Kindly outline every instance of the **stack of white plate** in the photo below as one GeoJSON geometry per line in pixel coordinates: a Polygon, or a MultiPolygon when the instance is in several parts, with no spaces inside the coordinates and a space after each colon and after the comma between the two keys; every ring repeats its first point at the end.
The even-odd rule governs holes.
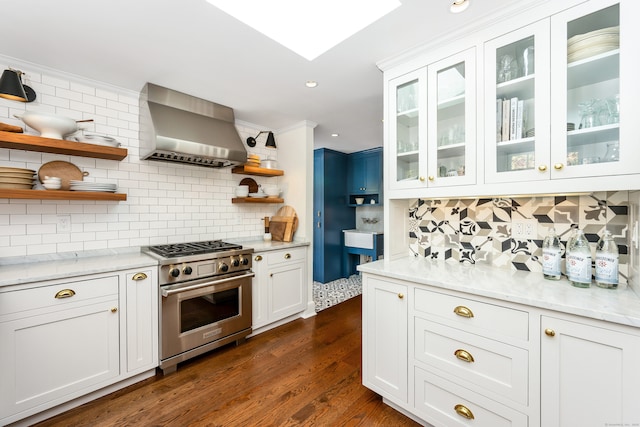
{"type": "Polygon", "coordinates": [[[36,182],[35,174],[35,170],[9,167],[0,167],[0,189],[32,189],[36,182]]]}
{"type": "Polygon", "coordinates": [[[612,50],[619,48],[619,26],[615,26],[601,29],[587,33],[574,36],[569,39],[567,45],[567,59],[569,63],[612,50]]]}
{"type": "Polygon", "coordinates": [[[117,191],[117,184],[88,182],[75,180],[70,180],[70,190],[73,191],[98,192],[109,192],[113,193],[117,191]]]}

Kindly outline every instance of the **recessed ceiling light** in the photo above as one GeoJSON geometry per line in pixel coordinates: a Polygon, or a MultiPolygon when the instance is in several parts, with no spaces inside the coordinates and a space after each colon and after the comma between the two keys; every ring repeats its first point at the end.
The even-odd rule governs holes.
{"type": "Polygon", "coordinates": [[[340,135],[337,133],[333,133],[332,132],[331,137],[337,137],[340,135]]]}
{"type": "Polygon", "coordinates": [[[469,4],[469,0],[455,0],[450,7],[450,11],[453,13],[460,13],[464,11],[468,8],[469,4]]]}
{"type": "Polygon", "coordinates": [[[306,87],[310,88],[314,88],[317,87],[318,83],[316,81],[310,80],[305,83],[306,87]]]}
{"type": "Polygon", "coordinates": [[[206,0],[211,4],[310,61],[376,21],[401,5],[400,0],[327,0],[316,2],[293,0],[206,0]]]}

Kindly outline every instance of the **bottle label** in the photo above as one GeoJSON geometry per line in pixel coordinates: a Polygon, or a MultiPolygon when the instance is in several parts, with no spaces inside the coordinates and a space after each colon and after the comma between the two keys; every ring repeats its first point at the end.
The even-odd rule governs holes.
{"type": "Polygon", "coordinates": [[[591,256],[587,254],[577,253],[574,252],[568,255],[566,265],[569,280],[581,283],[591,283],[591,256]]]}
{"type": "Polygon", "coordinates": [[[595,275],[596,281],[603,283],[610,284],[618,284],[618,258],[607,254],[596,254],[596,263],[595,275]]]}
{"type": "Polygon", "coordinates": [[[561,250],[558,248],[544,248],[543,251],[542,262],[542,266],[543,274],[555,276],[561,274],[561,250]]]}

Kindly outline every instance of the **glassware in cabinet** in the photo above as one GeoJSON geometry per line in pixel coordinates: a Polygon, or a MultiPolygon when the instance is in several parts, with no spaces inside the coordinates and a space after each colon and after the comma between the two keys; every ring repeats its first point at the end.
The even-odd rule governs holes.
{"type": "Polygon", "coordinates": [[[389,130],[390,134],[392,157],[396,160],[391,164],[392,188],[410,188],[420,183],[425,161],[421,158],[426,154],[420,149],[426,139],[423,135],[426,128],[426,69],[421,69],[391,81],[389,90],[391,101],[389,108],[391,117],[389,130]]]}
{"type": "Polygon", "coordinates": [[[548,179],[549,149],[549,75],[543,71],[549,70],[549,21],[544,20],[508,33],[485,44],[486,73],[486,107],[485,138],[489,147],[495,146],[495,150],[486,149],[486,182],[506,182],[548,179]]]}
{"type": "Polygon", "coordinates": [[[476,147],[476,126],[475,49],[470,49],[430,65],[428,72],[428,88],[432,88],[428,102],[428,116],[433,118],[432,123],[428,130],[428,186],[443,186],[475,183],[476,147]]]}
{"type": "MultiPolygon", "coordinates": [[[[622,54],[620,41],[625,37],[632,41],[631,28],[622,24],[622,18],[625,14],[624,9],[638,8],[632,1],[622,2],[602,0],[589,2],[552,17],[553,38],[563,41],[552,46],[552,61],[557,67],[552,74],[559,76],[552,88],[553,92],[567,94],[560,105],[552,104],[553,117],[560,119],[552,124],[552,139],[560,141],[552,149],[554,165],[552,177],[577,177],[611,175],[638,172],[638,165],[631,159],[637,155],[637,149],[621,138],[627,130],[623,129],[620,118],[625,116],[625,104],[632,111],[632,104],[638,104],[631,89],[637,79],[635,75],[624,78],[624,73],[635,74],[634,70],[624,69],[625,54],[632,55],[633,47],[622,54]]],[[[634,67],[638,68],[636,55],[634,67]]],[[[626,57],[627,63],[634,60],[626,57]]],[[[637,27],[637,22],[629,25],[637,27]]]]}

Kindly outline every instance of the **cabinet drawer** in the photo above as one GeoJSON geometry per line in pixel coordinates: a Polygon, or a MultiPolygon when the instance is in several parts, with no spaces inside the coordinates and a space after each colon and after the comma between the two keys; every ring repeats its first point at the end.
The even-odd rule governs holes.
{"type": "Polygon", "coordinates": [[[417,288],[415,292],[415,300],[414,307],[415,311],[434,316],[447,324],[467,331],[471,331],[494,338],[502,336],[528,341],[529,337],[528,326],[528,316],[527,312],[463,298],[417,288]]]}
{"type": "Polygon", "coordinates": [[[303,248],[292,248],[287,250],[267,252],[266,255],[267,262],[269,266],[272,266],[284,263],[288,263],[292,262],[303,261],[306,256],[306,248],[302,247],[303,248]]]}
{"type": "Polygon", "coordinates": [[[430,423],[437,426],[466,426],[489,427],[528,427],[528,419],[526,415],[455,384],[449,382],[443,378],[416,367],[415,372],[415,402],[416,414],[430,423]]]}
{"type": "Polygon", "coordinates": [[[18,290],[2,293],[0,293],[0,316],[30,310],[45,308],[54,308],[105,296],[118,294],[118,280],[117,276],[106,277],[72,282],[63,283],[22,290],[18,290]]]}
{"type": "Polygon", "coordinates": [[[528,352],[523,349],[485,338],[423,319],[415,317],[414,322],[415,349],[414,354],[415,359],[431,366],[446,373],[447,378],[456,377],[455,381],[478,392],[484,392],[504,398],[526,406],[528,402],[528,352]]]}

